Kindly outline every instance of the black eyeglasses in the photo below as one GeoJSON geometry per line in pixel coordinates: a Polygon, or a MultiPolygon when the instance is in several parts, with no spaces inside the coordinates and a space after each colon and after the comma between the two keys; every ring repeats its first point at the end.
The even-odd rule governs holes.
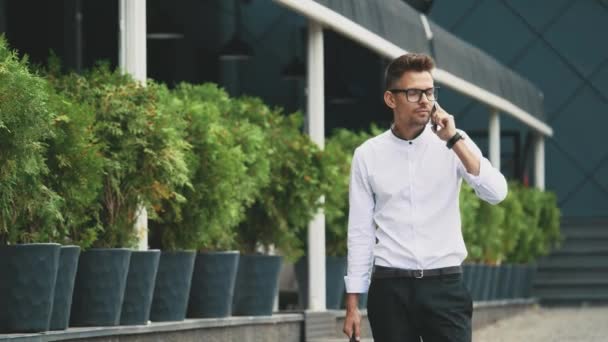
{"type": "Polygon", "coordinates": [[[424,93],[428,101],[436,101],[438,97],[438,91],[439,87],[432,87],[434,88],[422,89],[411,88],[403,89],[388,89],[392,93],[405,93],[407,101],[410,102],[416,103],[420,101],[424,93]]]}

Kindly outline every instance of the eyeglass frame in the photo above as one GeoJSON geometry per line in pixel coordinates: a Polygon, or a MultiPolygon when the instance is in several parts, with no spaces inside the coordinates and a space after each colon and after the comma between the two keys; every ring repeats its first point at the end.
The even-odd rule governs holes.
{"type": "Polygon", "coordinates": [[[435,87],[424,89],[412,88],[408,88],[402,89],[396,88],[388,89],[389,92],[394,93],[404,93],[407,101],[411,103],[416,103],[420,102],[422,98],[422,94],[424,94],[428,101],[437,101],[438,97],[438,89],[440,89],[440,87],[436,86],[435,87]],[[410,90],[415,90],[419,92],[418,95],[418,99],[415,101],[410,101],[408,94],[408,91],[412,91],[410,90]],[[427,92],[432,89],[434,91],[432,92],[433,98],[431,100],[427,94],[427,92]]]}

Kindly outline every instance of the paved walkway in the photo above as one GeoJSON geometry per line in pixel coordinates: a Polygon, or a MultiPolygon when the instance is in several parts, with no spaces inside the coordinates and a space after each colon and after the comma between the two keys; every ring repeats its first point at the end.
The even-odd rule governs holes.
{"type": "Polygon", "coordinates": [[[535,308],[513,317],[503,320],[473,332],[473,342],[501,342],[524,341],[545,342],[552,341],[559,342],[563,341],[574,342],[582,341],[587,342],[603,342],[608,341],[608,306],[602,307],[560,308],[535,308]]]}

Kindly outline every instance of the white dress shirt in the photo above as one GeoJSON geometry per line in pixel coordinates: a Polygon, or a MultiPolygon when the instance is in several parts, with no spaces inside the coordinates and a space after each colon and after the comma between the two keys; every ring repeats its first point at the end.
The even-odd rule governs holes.
{"type": "Polygon", "coordinates": [[[459,192],[463,177],[480,198],[494,205],[503,200],[507,193],[507,184],[503,175],[491,165],[471,139],[459,130],[470,150],[480,158],[480,172],[478,176],[469,174],[456,154],[426,126],[423,132],[413,140],[408,141],[399,138],[390,130],[368,140],[355,150],[352,162],[349,195],[348,252],[348,264],[345,284],[347,293],[366,293],[369,287],[372,264],[403,269],[429,269],[460,265],[466,257],[467,251],[462,237],[459,204],[459,192]]]}

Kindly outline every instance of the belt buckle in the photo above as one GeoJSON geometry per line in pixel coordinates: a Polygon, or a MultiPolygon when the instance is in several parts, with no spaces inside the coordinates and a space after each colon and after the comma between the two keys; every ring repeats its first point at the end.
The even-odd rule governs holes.
{"type": "Polygon", "coordinates": [[[419,270],[415,270],[414,273],[414,277],[418,279],[419,279],[423,278],[424,274],[424,270],[420,269],[419,270]]]}

